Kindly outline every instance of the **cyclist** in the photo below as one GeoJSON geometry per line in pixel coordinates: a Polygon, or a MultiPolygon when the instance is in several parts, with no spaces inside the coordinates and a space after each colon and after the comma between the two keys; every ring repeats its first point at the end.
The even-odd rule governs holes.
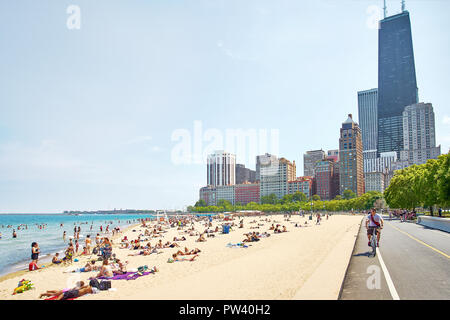
{"type": "Polygon", "coordinates": [[[380,215],[376,213],[376,211],[373,207],[367,217],[366,221],[366,225],[368,240],[368,245],[371,246],[371,238],[373,233],[373,229],[376,228],[377,230],[377,246],[379,246],[380,238],[380,228],[383,228],[384,224],[384,221],[380,215]]]}

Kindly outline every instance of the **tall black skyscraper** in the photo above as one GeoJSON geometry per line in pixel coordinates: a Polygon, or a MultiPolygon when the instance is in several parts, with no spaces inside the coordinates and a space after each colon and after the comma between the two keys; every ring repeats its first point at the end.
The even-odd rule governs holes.
{"type": "Polygon", "coordinates": [[[380,21],[379,38],[378,89],[378,154],[383,152],[396,151],[398,159],[403,146],[402,114],[406,106],[414,104],[418,102],[418,92],[416,80],[415,68],[409,11],[403,11],[402,13],[385,18],[380,21]]]}

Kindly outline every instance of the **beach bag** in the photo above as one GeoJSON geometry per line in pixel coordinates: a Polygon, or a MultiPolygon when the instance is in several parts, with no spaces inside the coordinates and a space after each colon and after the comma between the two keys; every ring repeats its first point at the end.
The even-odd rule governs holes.
{"type": "Polygon", "coordinates": [[[99,284],[99,290],[107,290],[111,288],[111,281],[109,280],[102,280],[99,284]]]}
{"type": "Polygon", "coordinates": [[[96,279],[92,279],[91,281],[90,279],[89,285],[92,287],[99,289],[99,281],[96,279]]]}

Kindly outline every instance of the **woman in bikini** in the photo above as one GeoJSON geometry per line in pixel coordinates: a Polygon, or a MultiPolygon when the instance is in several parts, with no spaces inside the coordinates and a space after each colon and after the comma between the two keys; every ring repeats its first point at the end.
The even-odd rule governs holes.
{"type": "Polygon", "coordinates": [[[111,267],[110,267],[107,259],[106,258],[103,262],[102,266],[99,273],[98,274],[95,278],[103,277],[110,278],[114,276],[113,272],[112,271],[111,267]]]}

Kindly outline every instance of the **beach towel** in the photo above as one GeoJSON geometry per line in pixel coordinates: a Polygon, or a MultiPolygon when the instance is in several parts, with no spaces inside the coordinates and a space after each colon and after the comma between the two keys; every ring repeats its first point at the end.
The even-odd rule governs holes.
{"type": "MultiPolygon", "coordinates": [[[[52,296],[54,297],[47,298],[44,300],[54,300],[59,296],[52,296]]],[[[71,298],[69,299],[65,299],[68,300],[73,300],[78,298],[71,298]]]]}
{"type": "Polygon", "coordinates": [[[248,248],[248,245],[246,245],[242,243],[232,244],[233,243],[229,243],[228,242],[227,247],[232,248],[240,248],[238,247],[244,248],[248,248]]]}
{"type": "Polygon", "coordinates": [[[141,272],[143,273],[135,272],[129,272],[120,275],[118,274],[113,277],[100,277],[97,279],[119,280],[134,280],[142,276],[145,276],[155,272],[141,272]]]}

